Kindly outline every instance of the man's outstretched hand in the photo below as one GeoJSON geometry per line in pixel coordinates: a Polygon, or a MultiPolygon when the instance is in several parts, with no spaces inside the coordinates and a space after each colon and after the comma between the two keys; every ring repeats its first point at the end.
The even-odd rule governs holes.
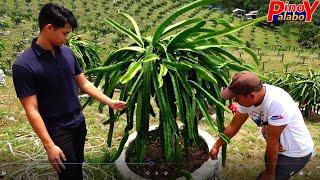
{"type": "Polygon", "coordinates": [[[217,156],[219,152],[219,148],[215,146],[213,146],[209,153],[209,158],[210,156],[212,160],[218,159],[217,158],[217,156]]]}
{"type": "Polygon", "coordinates": [[[122,110],[126,108],[126,102],[118,100],[110,100],[112,101],[108,104],[111,109],[117,109],[122,110]]]}

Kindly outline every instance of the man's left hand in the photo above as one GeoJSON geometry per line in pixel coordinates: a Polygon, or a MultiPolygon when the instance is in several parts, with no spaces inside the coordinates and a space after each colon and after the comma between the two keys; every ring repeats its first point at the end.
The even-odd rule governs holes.
{"type": "Polygon", "coordinates": [[[264,171],[260,172],[259,176],[257,176],[259,177],[255,179],[259,180],[274,180],[275,179],[275,175],[273,174],[268,173],[265,169],[264,171]]]}
{"type": "Polygon", "coordinates": [[[111,109],[117,109],[122,110],[126,108],[126,102],[118,100],[111,100],[110,104],[108,104],[111,109]]]}

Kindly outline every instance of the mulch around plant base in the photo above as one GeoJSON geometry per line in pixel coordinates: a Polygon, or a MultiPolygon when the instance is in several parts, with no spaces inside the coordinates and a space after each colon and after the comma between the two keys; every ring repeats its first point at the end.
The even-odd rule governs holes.
{"type": "MultiPolygon", "coordinates": [[[[189,149],[189,156],[190,160],[188,164],[182,161],[180,162],[168,164],[164,162],[164,160],[162,157],[161,143],[160,138],[156,130],[150,132],[148,140],[146,155],[144,163],[138,164],[134,164],[135,158],[135,140],[130,144],[127,150],[126,155],[126,162],[129,168],[135,173],[144,178],[149,179],[167,179],[174,176],[177,171],[178,166],[181,166],[181,169],[185,170],[192,173],[192,172],[201,167],[204,162],[208,160],[208,149],[203,139],[199,144],[199,147],[193,144],[189,149]]],[[[179,141],[183,147],[183,138],[180,138],[179,141]]],[[[182,156],[185,160],[185,155],[182,150],[182,156]]]]}

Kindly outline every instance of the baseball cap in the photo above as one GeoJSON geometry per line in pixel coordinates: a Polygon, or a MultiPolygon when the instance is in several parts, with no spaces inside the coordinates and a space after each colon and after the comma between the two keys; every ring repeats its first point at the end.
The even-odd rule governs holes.
{"type": "Polygon", "coordinates": [[[232,78],[232,80],[229,86],[221,91],[221,97],[224,99],[231,99],[235,97],[236,95],[241,94],[245,95],[258,90],[262,87],[262,84],[258,76],[255,74],[251,72],[247,71],[243,71],[236,73],[232,78]]]}

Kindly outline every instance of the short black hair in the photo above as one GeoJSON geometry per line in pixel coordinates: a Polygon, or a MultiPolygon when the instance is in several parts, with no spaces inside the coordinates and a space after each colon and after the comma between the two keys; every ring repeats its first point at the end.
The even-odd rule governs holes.
{"type": "Polygon", "coordinates": [[[73,30],[74,29],[78,27],[77,19],[76,18],[72,12],[66,8],[53,3],[46,3],[42,8],[39,14],[38,20],[40,29],[41,30],[48,24],[52,24],[54,27],[59,28],[64,27],[67,23],[68,25],[69,23],[73,30]]]}

